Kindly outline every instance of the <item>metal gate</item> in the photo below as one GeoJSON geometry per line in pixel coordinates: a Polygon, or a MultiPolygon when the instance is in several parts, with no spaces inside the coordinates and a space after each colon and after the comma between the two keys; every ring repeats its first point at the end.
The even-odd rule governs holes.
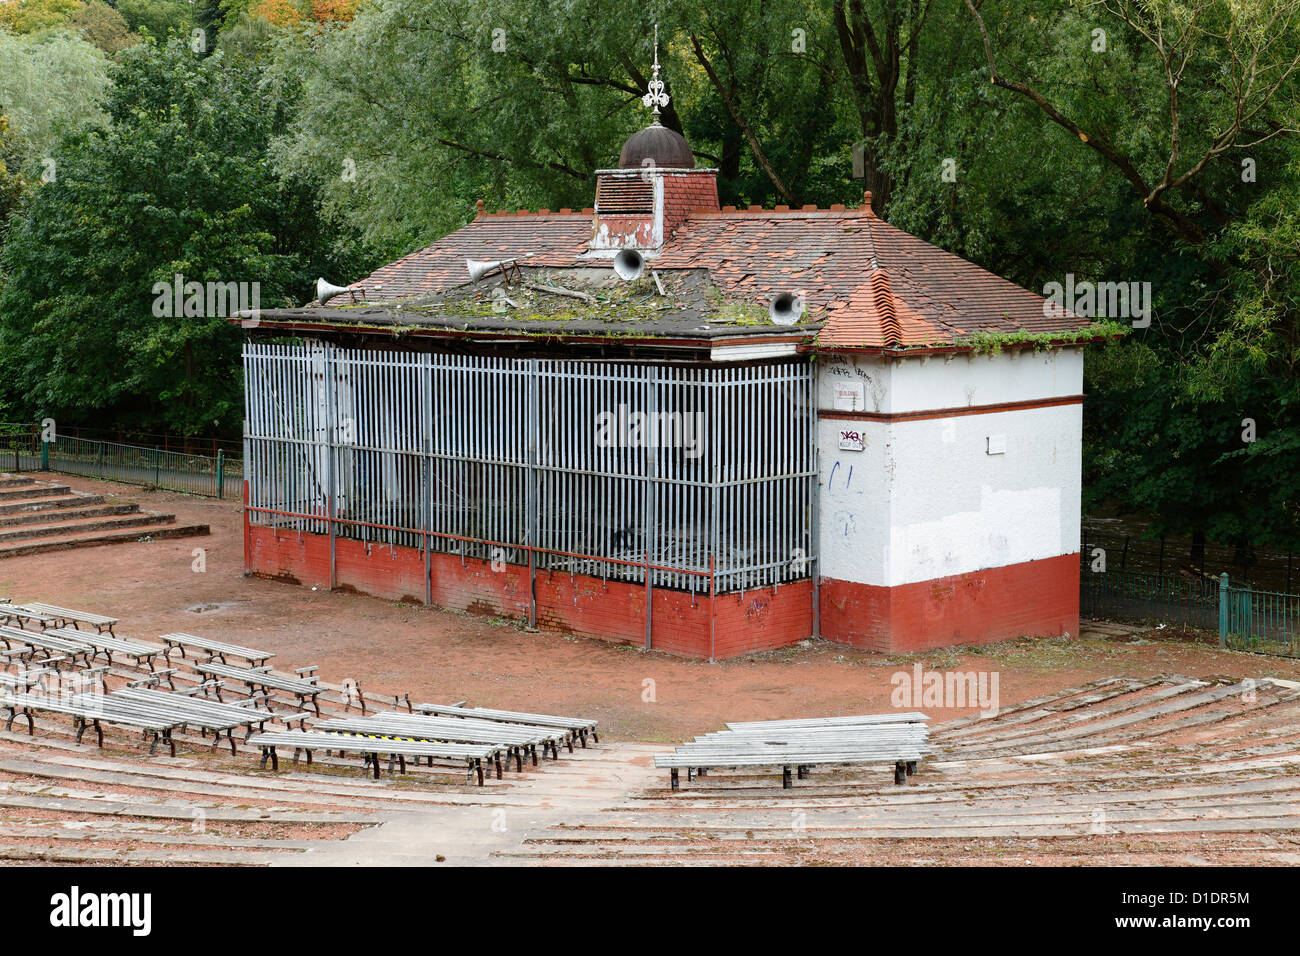
{"type": "Polygon", "coordinates": [[[1220,644],[1234,649],[1287,656],[1300,656],[1300,595],[1254,590],[1248,587],[1231,586],[1225,573],[1220,580],[1220,644]]]}

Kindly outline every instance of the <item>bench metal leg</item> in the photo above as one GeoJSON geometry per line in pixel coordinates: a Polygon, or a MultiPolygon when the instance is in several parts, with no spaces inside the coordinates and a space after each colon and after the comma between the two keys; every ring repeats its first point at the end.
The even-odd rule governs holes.
{"type": "Polygon", "coordinates": [[[474,762],[476,771],[477,771],[478,784],[481,788],[484,784],[484,770],[482,764],[482,760],[479,758],[475,758],[474,762]]]}
{"type": "Polygon", "coordinates": [[[515,748],[513,753],[516,763],[516,773],[522,773],[523,765],[523,757],[521,748],[515,748]]]}
{"type": "Polygon", "coordinates": [[[502,756],[499,752],[494,755],[494,760],[496,772],[496,777],[499,781],[503,776],[502,756]]]}
{"type": "Polygon", "coordinates": [[[679,791],[679,772],[678,768],[670,768],[670,786],[672,791],[679,791]]]}
{"type": "Polygon", "coordinates": [[[793,786],[791,770],[790,766],[783,766],[783,774],[782,778],[783,784],[783,789],[791,789],[793,786]]]}
{"type": "Polygon", "coordinates": [[[917,772],[918,766],[918,761],[909,761],[906,765],[906,772],[908,776],[912,776],[917,772]]]}
{"type": "Polygon", "coordinates": [[[301,752],[301,748],[294,748],[293,763],[296,767],[298,764],[301,752]]]}
{"type": "Polygon", "coordinates": [[[807,778],[808,774],[808,767],[805,765],[799,765],[797,768],[797,778],[801,780],[807,778]]]}
{"type": "Polygon", "coordinates": [[[894,781],[896,785],[900,785],[904,784],[907,776],[905,762],[899,761],[895,763],[895,768],[894,781]]]}
{"type": "Polygon", "coordinates": [[[370,756],[372,760],[374,779],[378,780],[380,777],[380,766],[377,753],[372,753],[370,756]]]}

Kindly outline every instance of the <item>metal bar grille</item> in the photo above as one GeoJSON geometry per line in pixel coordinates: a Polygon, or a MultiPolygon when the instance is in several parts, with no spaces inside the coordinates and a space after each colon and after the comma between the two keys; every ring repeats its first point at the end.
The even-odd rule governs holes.
{"type": "Polygon", "coordinates": [[[797,360],[728,368],[348,350],[326,345],[249,345],[244,348],[246,397],[245,456],[252,523],[422,549],[499,563],[534,565],[539,569],[645,583],[647,573],[653,587],[707,593],[711,573],[718,593],[759,588],[809,577],[813,572],[812,506],[815,476],[811,365],[797,360]]]}

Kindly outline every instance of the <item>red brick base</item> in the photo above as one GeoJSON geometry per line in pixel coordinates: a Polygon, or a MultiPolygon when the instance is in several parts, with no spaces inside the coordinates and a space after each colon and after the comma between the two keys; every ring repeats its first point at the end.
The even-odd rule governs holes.
{"type": "Polygon", "coordinates": [[[1022,636],[1047,636],[1078,635],[1079,618],[1079,557],[1077,553],[889,588],[822,578],[820,591],[821,635],[832,641],[885,652],[906,652],[967,643],[984,643],[1022,636]]]}
{"type": "MultiPolygon", "coordinates": [[[[812,617],[812,588],[809,580],[756,591],[710,597],[662,589],[652,591],[651,639],[653,649],[686,656],[724,658],[781,647],[810,636],[812,617]]],[[[646,591],[643,585],[540,570],[535,584],[538,626],[639,645],[645,642],[646,591]]],[[[487,562],[434,553],[429,566],[432,603],[441,607],[517,617],[528,615],[528,568],[510,565],[495,573],[487,562]]],[[[424,555],[419,549],[374,545],[341,538],[336,540],[334,585],[389,599],[421,604],[425,600],[424,555]]],[[[329,536],[252,526],[247,528],[246,559],[250,573],[321,588],[330,588],[329,536]]]]}

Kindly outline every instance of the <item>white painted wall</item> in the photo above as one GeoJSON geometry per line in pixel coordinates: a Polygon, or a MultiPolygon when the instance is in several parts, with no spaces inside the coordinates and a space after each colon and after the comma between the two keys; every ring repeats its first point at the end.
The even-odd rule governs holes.
{"type": "MultiPolygon", "coordinates": [[[[879,422],[835,418],[820,421],[821,475],[821,571],[824,576],[871,585],[894,586],[1078,551],[1082,409],[1074,405],[907,421],[879,422]],[[840,430],[857,429],[866,440],[863,452],[839,449],[840,430]],[[1006,442],[1003,454],[988,454],[990,436],[1006,442]]],[[[866,357],[819,363],[819,408],[833,409],[836,383],[862,381],[867,410],[898,413],[1076,395],[1082,391],[1082,349],[1055,352],[944,359],[884,361],[866,357]]]]}
{"type": "Polygon", "coordinates": [[[834,385],[850,381],[863,382],[868,412],[895,413],[991,404],[1076,395],[1082,392],[1083,349],[1071,348],[987,355],[959,354],[932,357],[885,360],[875,356],[854,356],[843,353],[819,354],[819,408],[832,408],[834,385]]]}

